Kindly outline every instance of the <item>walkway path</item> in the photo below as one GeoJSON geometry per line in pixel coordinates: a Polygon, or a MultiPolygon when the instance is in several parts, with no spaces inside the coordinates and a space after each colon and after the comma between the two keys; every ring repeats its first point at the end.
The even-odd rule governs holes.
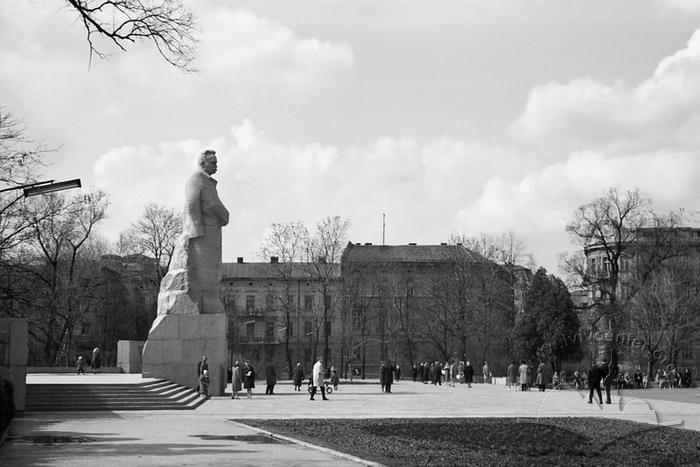
{"type": "MultiPolygon", "coordinates": [[[[7,440],[0,450],[3,465],[255,465],[358,465],[366,463],[348,456],[340,457],[330,451],[262,436],[258,430],[243,425],[247,419],[343,418],[500,417],[533,417],[570,416],[619,418],[653,424],[682,424],[684,428],[700,430],[700,403],[650,399],[642,400],[627,392],[622,397],[614,396],[612,405],[586,404],[587,394],[572,391],[524,392],[508,391],[503,386],[475,384],[470,390],[463,385],[442,387],[402,381],[392,387],[393,394],[380,393],[378,384],[344,384],[326,400],[310,401],[304,385],[303,392],[294,392],[289,382],[276,385],[276,395],[264,395],[264,384],[257,388],[252,399],[233,400],[229,397],[212,398],[194,411],[157,411],[82,413],[25,413],[13,421],[7,440]],[[53,436],[53,444],[35,444],[33,440],[50,441],[53,436]]],[[[140,375],[28,375],[28,383],[52,381],[72,382],[79,381],[119,382],[140,381],[140,375]]]]}

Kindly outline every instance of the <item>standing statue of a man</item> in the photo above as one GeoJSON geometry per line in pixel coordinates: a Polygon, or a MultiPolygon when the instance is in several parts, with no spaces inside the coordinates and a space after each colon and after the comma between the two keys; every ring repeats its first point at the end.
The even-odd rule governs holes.
{"type": "Polygon", "coordinates": [[[183,216],[183,231],[180,241],[175,250],[168,273],[162,280],[158,314],[198,313],[202,314],[223,313],[223,307],[218,296],[218,287],[220,279],[222,258],[221,228],[229,223],[229,213],[219,198],[216,187],[217,181],[211,177],[217,170],[217,162],[216,151],[206,149],[199,157],[200,170],[196,171],[187,181],[185,189],[185,208],[183,216]],[[184,291],[196,305],[196,310],[177,304],[177,290],[184,291]]]}

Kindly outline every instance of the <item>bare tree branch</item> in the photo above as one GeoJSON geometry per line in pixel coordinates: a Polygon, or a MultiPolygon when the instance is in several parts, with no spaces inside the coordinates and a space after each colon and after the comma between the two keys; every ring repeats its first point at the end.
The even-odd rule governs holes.
{"type": "Polygon", "coordinates": [[[184,71],[196,71],[190,66],[196,55],[196,39],[194,35],[197,30],[196,21],[193,13],[184,7],[181,0],[114,0],[110,1],[92,0],[66,0],[69,6],[75,10],[85,29],[87,42],[89,46],[91,63],[93,55],[103,58],[108,56],[96,42],[99,39],[106,39],[121,50],[126,51],[128,44],[141,40],[151,41],[163,59],[171,65],[184,71]]]}

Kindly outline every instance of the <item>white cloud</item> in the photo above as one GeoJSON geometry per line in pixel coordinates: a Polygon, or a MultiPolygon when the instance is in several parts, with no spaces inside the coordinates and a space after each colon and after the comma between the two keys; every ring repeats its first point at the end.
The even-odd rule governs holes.
{"type": "Polygon", "coordinates": [[[700,0],[654,0],[654,3],[657,8],[661,10],[670,12],[677,11],[688,14],[696,14],[700,13],[700,0]]]}
{"type": "Polygon", "coordinates": [[[352,68],[354,64],[354,53],[349,44],[343,42],[337,43],[323,41],[313,37],[303,38],[287,27],[270,19],[261,17],[250,11],[220,7],[207,13],[201,17],[204,31],[201,38],[200,55],[197,64],[207,78],[238,84],[263,83],[280,85],[296,90],[307,88],[324,82],[326,78],[338,71],[352,68]]]}
{"type": "Polygon", "coordinates": [[[188,140],[161,144],[155,147],[125,147],[113,149],[100,157],[93,170],[97,184],[112,195],[112,217],[104,226],[105,233],[112,238],[139,215],[144,204],[151,201],[180,209],[184,201],[182,190],[186,178],[193,169],[193,159],[205,147],[216,148],[220,161],[218,174],[220,196],[232,213],[231,227],[226,229],[224,254],[231,258],[256,251],[265,229],[270,223],[303,220],[310,226],[324,216],[337,214],[353,220],[353,237],[358,241],[379,241],[378,219],[383,212],[389,216],[389,240],[400,243],[414,241],[433,243],[444,241],[455,227],[457,210],[476,196],[485,176],[478,168],[508,163],[513,157],[511,153],[479,144],[464,144],[444,138],[424,145],[410,138],[382,138],[364,147],[341,148],[312,142],[304,144],[280,144],[270,139],[248,119],[231,128],[231,134],[211,141],[188,140]]]}
{"type": "Polygon", "coordinates": [[[699,132],[698,119],[700,112],[700,29],[688,41],[687,47],[660,61],[652,76],[635,86],[620,82],[609,84],[599,82],[587,77],[576,79],[567,84],[551,83],[537,86],[530,92],[525,110],[512,126],[513,134],[528,141],[572,149],[614,147],[621,151],[646,151],[682,143],[687,145],[689,132],[699,132]]]}

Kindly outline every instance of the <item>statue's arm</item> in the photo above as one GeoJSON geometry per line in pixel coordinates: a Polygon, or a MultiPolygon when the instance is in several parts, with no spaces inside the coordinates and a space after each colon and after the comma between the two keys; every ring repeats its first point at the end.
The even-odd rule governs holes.
{"type": "Polygon", "coordinates": [[[195,176],[187,182],[185,193],[186,201],[185,211],[186,219],[184,231],[183,233],[189,238],[193,238],[203,236],[205,233],[202,219],[201,196],[203,186],[195,176]]]}

